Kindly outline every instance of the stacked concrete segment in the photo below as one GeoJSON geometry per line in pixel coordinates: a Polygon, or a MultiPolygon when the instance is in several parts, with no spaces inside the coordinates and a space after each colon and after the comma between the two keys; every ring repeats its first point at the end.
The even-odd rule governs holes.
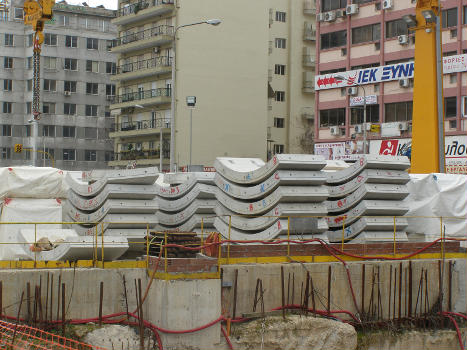
{"type": "Polygon", "coordinates": [[[406,218],[395,218],[407,213],[409,209],[402,201],[409,193],[406,185],[410,180],[409,174],[405,171],[411,166],[409,160],[405,157],[381,156],[366,155],[359,158],[353,165],[346,169],[328,174],[326,182],[330,196],[325,204],[330,215],[327,219],[329,230],[327,236],[330,242],[350,241],[357,242],[385,241],[389,238],[403,241],[407,240],[406,230],[408,223],[406,218]]]}

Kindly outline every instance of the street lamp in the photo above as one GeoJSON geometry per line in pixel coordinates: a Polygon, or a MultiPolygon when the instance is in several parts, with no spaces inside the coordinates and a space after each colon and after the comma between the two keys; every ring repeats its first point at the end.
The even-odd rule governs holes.
{"type": "Polygon", "coordinates": [[[187,106],[189,107],[190,111],[190,149],[189,166],[188,171],[191,171],[192,165],[192,120],[193,110],[196,104],[196,96],[187,96],[186,99],[187,106]]]}
{"type": "MultiPolygon", "coordinates": [[[[363,153],[366,154],[368,153],[367,146],[367,131],[366,124],[367,120],[366,101],[366,92],[365,88],[361,85],[356,86],[361,87],[363,91],[363,141],[363,153]]],[[[349,79],[345,77],[340,75],[336,75],[335,78],[342,80],[349,81],[349,79]]]]}
{"type": "Polygon", "coordinates": [[[174,169],[175,153],[175,90],[175,79],[176,57],[176,34],[179,29],[186,27],[204,24],[207,24],[215,26],[219,25],[222,21],[219,19],[210,19],[204,21],[187,24],[181,25],[176,27],[174,31],[173,38],[173,49],[172,47],[173,54],[171,68],[171,79],[172,83],[171,88],[171,120],[170,153],[170,171],[177,171],[174,169]]]}

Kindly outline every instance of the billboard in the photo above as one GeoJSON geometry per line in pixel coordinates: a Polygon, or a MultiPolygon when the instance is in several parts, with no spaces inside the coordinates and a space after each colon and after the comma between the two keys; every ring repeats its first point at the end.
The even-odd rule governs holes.
{"type": "Polygon", "coordinates": [[[326,143],[316,143],[314,147],[314,154],[318,155],[322,155],[326,160],[354,160],[358,159],[359,154],[363,154],[363,142],[351,140],[351,141],[340,142],[326,143]]]}

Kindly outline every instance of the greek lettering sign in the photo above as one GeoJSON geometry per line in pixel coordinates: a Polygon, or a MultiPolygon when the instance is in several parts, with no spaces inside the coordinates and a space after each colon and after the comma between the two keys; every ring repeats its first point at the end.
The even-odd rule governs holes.
{"type": "Polygon", "coordinates": [[[467,71],[467,54],[460,54],[462,55],[458,55],[443,57],[443,73],[446,74],[467,71]]]}
{"type": "MultiPolygon", "coordinates": [[[[351,97],[350,100],[350,107],[357,106],[362,106],[364,101],[362,100],[364,100],[363,96],[358,96],[354,97],[351,97]]],[[[370,96],[366,96],[366,104],[368,105],[373,104],[377,104],[377,96],[375,95],[368,95],[370,96]]]]}

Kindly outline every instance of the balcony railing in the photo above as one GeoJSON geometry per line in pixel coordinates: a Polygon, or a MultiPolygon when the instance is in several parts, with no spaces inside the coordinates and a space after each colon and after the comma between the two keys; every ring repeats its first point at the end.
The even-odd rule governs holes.
{"type": "MultiPolygon", "coordinates": [[[[160,150],[133,150],[129,151],[124,151],[117,153],[114,154],[114,161],[125,161],[145,159],[159,159],[160,157],[160,150]]],[[[163,158],[168,159],[170,156],[170,150],[163,149],[163,158]]]]}
{"type": "Polygon", "coordinates": [[[135,92],[119,95],[115,96],[112,102],[113,104],[123,103],[127,102],[153,98],[158,97],[171,97],[171,88],[156,88],[158,89],[153,89],[135,92]]]}
{"type": "Polygon", "coordinates": [[[174,27],[166,25],[161,25],[138,32],[128,34],[114,40],[112,46],[115,47],[131,43],[133,42],[163,35],[174,36],[174,27]]]}
{"type": "Polygon", "coordinates": [[[133,2],[129,1],[121,3],[121,8],[117,11],[117,15],[118,17],[132,14],[134,13],[135,14],[142,10],[143,10],[149,7],[157,6],[167,4],[174,4],[174,0],[152,0],[150,1],[141,1],[133,2]]]}
{"type": "Polygon", "coordinates": [[[111,128],[111,131],[116,132],[124,131],[141,130],[149,129],[166,128],[170,128],[170,119],[160,118],[156,118],[156,119],[137,121],[114,123],[111,128]]]}
{"type": "Polygon", "coordinates": [[[122,74],[144,69],[148,69],[156,67],[170,67],[172,63],[172,57],[162,56],[164,57],[155,57],[151,59],[143,60],[126,64],[121,65],[117,67],[117,74],[122,74]]]}

